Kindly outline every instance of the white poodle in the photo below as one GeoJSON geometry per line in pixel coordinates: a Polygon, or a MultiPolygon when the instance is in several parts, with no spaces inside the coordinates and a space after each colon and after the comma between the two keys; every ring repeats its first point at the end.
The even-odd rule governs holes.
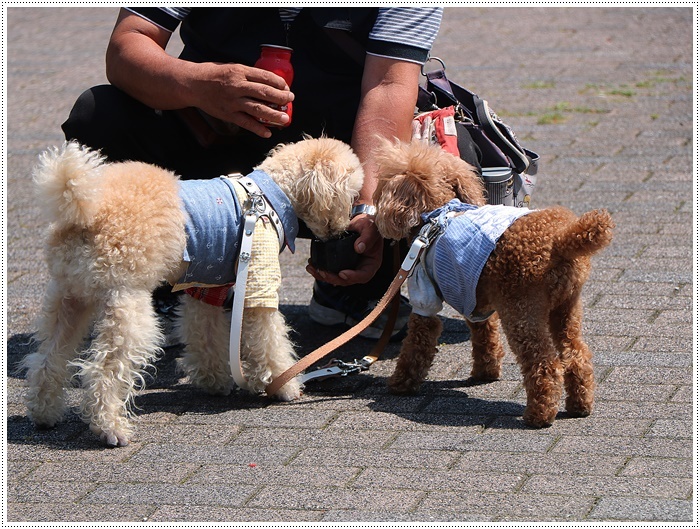
{"type": "MultiPolygon", "coordinates": [[[[242,230],[240,218],[252,200],[235,177],[181,182],[172,172],[140,162],[108,163],[97,153],[72,142],[43,154],[34,175],[42,207],[51,223],[45,250],[50,276],[37,335],[39,349],[26,357],[28,414],[38,427],[53,427],[65,412],[64,386],[70,374],[69,366],[76,366],[85,391],[79,412],[95,434],[108,446],[126,446],[133,431],[131,409],[136,390],[144,386],[143,372],[155,359],[164,340],[151,301],[152,291],[165,280],[179,289],[235,283],[235,270],[242,230]],[[86,354],[79,358],[80,347],[94,321],[93,338],[86,354]]],[[[349,146],[331,138],[309,139],[276,147],[251,176],[276,210],[256,222],[242,328],[241,363],[251,392],[258,393],[297,360],[283,316],[277,310],[280,269],[277,255],[286,244],[292,249],[299,217],[321,240],[335,236],[347,229],[352,205],[364,180],[361,164],[349,146]],[[255,284],[268,291],[255,295],[255,284]],[[282,223],[269,222],[277,214],[282,223]],[[265,277],[255,277],[262,269],[265,277]]],[[[230,312],[185,295],[179,332],[186,346],[181,365],[193,384],[211,393],[228,394],[233,386],[228,359],[230,312]]],[[[300,397],[301,385],[296,378],[283,386],[275,395],[283,401],[300,397]]]]}

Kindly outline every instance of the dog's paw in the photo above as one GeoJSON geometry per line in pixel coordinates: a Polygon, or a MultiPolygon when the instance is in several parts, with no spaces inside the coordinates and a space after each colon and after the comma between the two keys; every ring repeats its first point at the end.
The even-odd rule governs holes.
{"type": "Polygon", "coordinates": [[[223,384],[207,386],[203,385],[199,385],[195,384],[195,386],[210,395],[215,396],[225,397],[231,394],[233,387],[233,385],[229,382],[223,384]]]}
{"type": "Polygon", "coordinates": [[[229,396],[233,389],[233,383],[229,374],[227,372],[225,376],[219,376],[205,375],[197,376],[193,374],[189,374],[189,380],[192,385],[198,389],[203,391],[210,395],[217,396],[229,396]]]}
{"type": "Polygon", "coordinates": [[[106,446],[110,448],[120,447],[124,447],[128,445],[130,441],[130,432],[124,431],[114,428],[103,428],[91,423],[90,428],[92,432],[99,436],[101,442],[106,446]]]}
{"type": "Polygon", "coordinates": [[[295,400],[301,397],[302,393],[302,386],[297,379],[293,379],[285,384],[275,393],[275,397],[280,400],[287,402],[295,400]]]}
{"type": "Polygon", "coordinates": [[[567,399],[566,406],[565,408],[569,417],[578,418],[586,417],[592,414],[593,407],[592,403],[584,403],[574,402],[567,399]]]}
{"type": "Polygon", "coordinates": [[[392,375],[388,381],[388,386],[390,393],[398,395],[411,395],[419,393],[419,388],[421,384],[421,380],[419,380],[408,378],[400,378],[392,375]]]}
{"type": "Polygon", "coordinates": [[[523,420],[528,427],[538,429],[551,427],[556,419],[557,411],[555,410],[546,414],[531,413],[527,408],[523,416],[523,420]]]}
{"type": "Polygon", "coordinates": [[[56,425],[58,421],[50,421],[33,419],[33,423],[36,429],[39,430],[48,430],[53,429],[56,425]]]}
{"type": "Polygon", "coordinates": [[[501,370],[500,366],[493,366],[489,367],[483,367],[478,369],[474,366],[470,375],[470,380],[476,383],[487,383],[496,381],[501,378],[501,370]]]}
{"type": "Polygon", "coordinates": [[[48,404],[38,403],[29,399],[26,403],[27,407],[27,414],[37,429],[44,430],[53,428],[62,420],[65,415],[65,406],[62,400],[58,402],[53,402],[48,404]]]}

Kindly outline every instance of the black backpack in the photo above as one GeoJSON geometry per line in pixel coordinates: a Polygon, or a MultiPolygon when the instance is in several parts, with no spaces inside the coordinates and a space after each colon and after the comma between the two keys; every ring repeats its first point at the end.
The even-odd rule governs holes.
{"type": "MultiPolygon", "coordinates": [[[[444,62],[437,58],[430,58],[439,62],[442,68],[422,74],[426,77],[425,87],[420,86],[417,104],[419,112],[415,119],[422,120],[426,114],[434,113],[440,119],[454,119],[446,124],[449,134],[455,134],[459,156],[479,170],[486,185],[489,203],[523,207],[529,206],[531,194],[535,185],[539,156],[534,152],[523,148],[512,130],[489,106],[487,100],[449,80],[446,75],[444,62]]],[[[432,134],[431,141],[443,144],[440,134],[432,134]]],[[[454,149],[449,150],[455,154],[454,149]]]]}

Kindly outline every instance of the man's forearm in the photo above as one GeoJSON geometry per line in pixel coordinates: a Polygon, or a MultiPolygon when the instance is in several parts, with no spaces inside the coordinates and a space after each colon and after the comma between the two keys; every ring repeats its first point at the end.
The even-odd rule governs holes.
{"type": "Polygon", "coordinates": [[[373,157],[377,136],[409,142],[411,134],[411,122],[414,114],[417,92],[419,67],[409,63],[394,63],[382,77],[377,72],[373,80],[371,67],[377,68],[376,72],[384,66],[381,62],[383,59],[370,65],[370,71],[366,72],[363,84],[363,97],[357,115],[353,133],[352,146],[362,162],[365,175],[365,181],[357,203],[372,203],[372,195],[376,186],[376,168],[373,157]]]}

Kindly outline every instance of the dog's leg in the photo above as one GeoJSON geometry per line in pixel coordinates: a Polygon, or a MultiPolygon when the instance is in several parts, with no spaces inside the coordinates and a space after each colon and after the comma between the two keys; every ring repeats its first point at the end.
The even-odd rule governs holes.
{"type": "MultiPolygon", "coordinates": [[[[262,392],[271,381],[285,371],[295,363],[297,359],[292,343],[288,337],[289,331],[283,316],[278,310],[270,308],[245,308],[243,315],[241,345],[241,364],[251,392],[258,393],[262,392]]],[[[297,377],[283,385],[275,396],[284,401],[290,401],[300,397],[302,387],[297,377]]]]}
{"type": "Polygon", "coordinates": [[[501,364],[505,353],[501,343],[499,332],[499,318],[496,312],[488,319],[481,322],[472,322],[466,320],[471,332],[472,351],[473,363],[471,377],[476,381],[483,382],[494,381],[499,379],[501,375],[501,364]]]}
{"type": "Polygon", "coordinates": [[[578,298],[566,303],[551,312],[550,317],[550,326],[555,345],[560,353],[564,367],[564,382],[567,394],[566,403],[566,409],[570,416],[577,417],[589,416],[592,411],[594,399],[594,375],[591,352],[583,339],[581,331],[582,311],[581,300],[578,298]]]}
{"type": "Polygon", "coordinates": [[[437,352],[437,343],[442,330],[442,322],[437,316],[425,317],[411,313],[408,324],[407,334],[403,341],[395,370],[388,381],[389,388],[392,393],[399,394],[416,393],[427,375],[437,352]]]}
{"type": "Polygon", "coordinates": [[[68,377],[68,362],[77,356],[77,350],[86,334],[90,321],[92,307],[82,300],[66,297],[59,283],[52,280],[48,286],[41,318],[36,336],[40,343],[37,350],[24,358],[19,368],[27,370],[27,384],[28,388],[25,398],[29,416],[37,427],[45,428],[52,427],[63,417],[65,410],[65,401],[64,386],[68,377]]]}
{"type": "MultiPolygon", "coordinates": [[[[557,414],[563,386],[563,368],[558,354],[553,345],[548,327],[548,315],[535,310],[531,303],[528,314],[500,312],[502,324],[512,350],[519,364],[524,377],[524,385],[527,396],[527,405],[523,416],[525,423],[532,427],[539,428],[551,426],[557,414]]],[[[519,305],[516,299],[512,306],[519,305]]]]}
{"type": "Polygon", "coordinates": [[[116,289],[103,294],[104,300],[95,329],[96,336],[91,345],[88,359],[76,362],[86,392],[81,407],[81,416],[90,424],[90,428],[107,446],[126,446],[134,429],[129,422],[130,409],[137,387],[144,387],[143,372],[154,360],[162,342],[162,336],[151,302],[151,291],[146,289],[136,291],[125,289],[116,289]]]}
{"type": "Polygon", "coordinates": [[[193,385],[211,394],[225,396],[231,393],[233,382],[229,369],[228,356],[230,325],[230,313],[226,313],[222,308],[213,306],[185,295],[182,300],[182,304],[177,328],[182,342],[185,346],[180,362],[180,366],[193,385]]]}

